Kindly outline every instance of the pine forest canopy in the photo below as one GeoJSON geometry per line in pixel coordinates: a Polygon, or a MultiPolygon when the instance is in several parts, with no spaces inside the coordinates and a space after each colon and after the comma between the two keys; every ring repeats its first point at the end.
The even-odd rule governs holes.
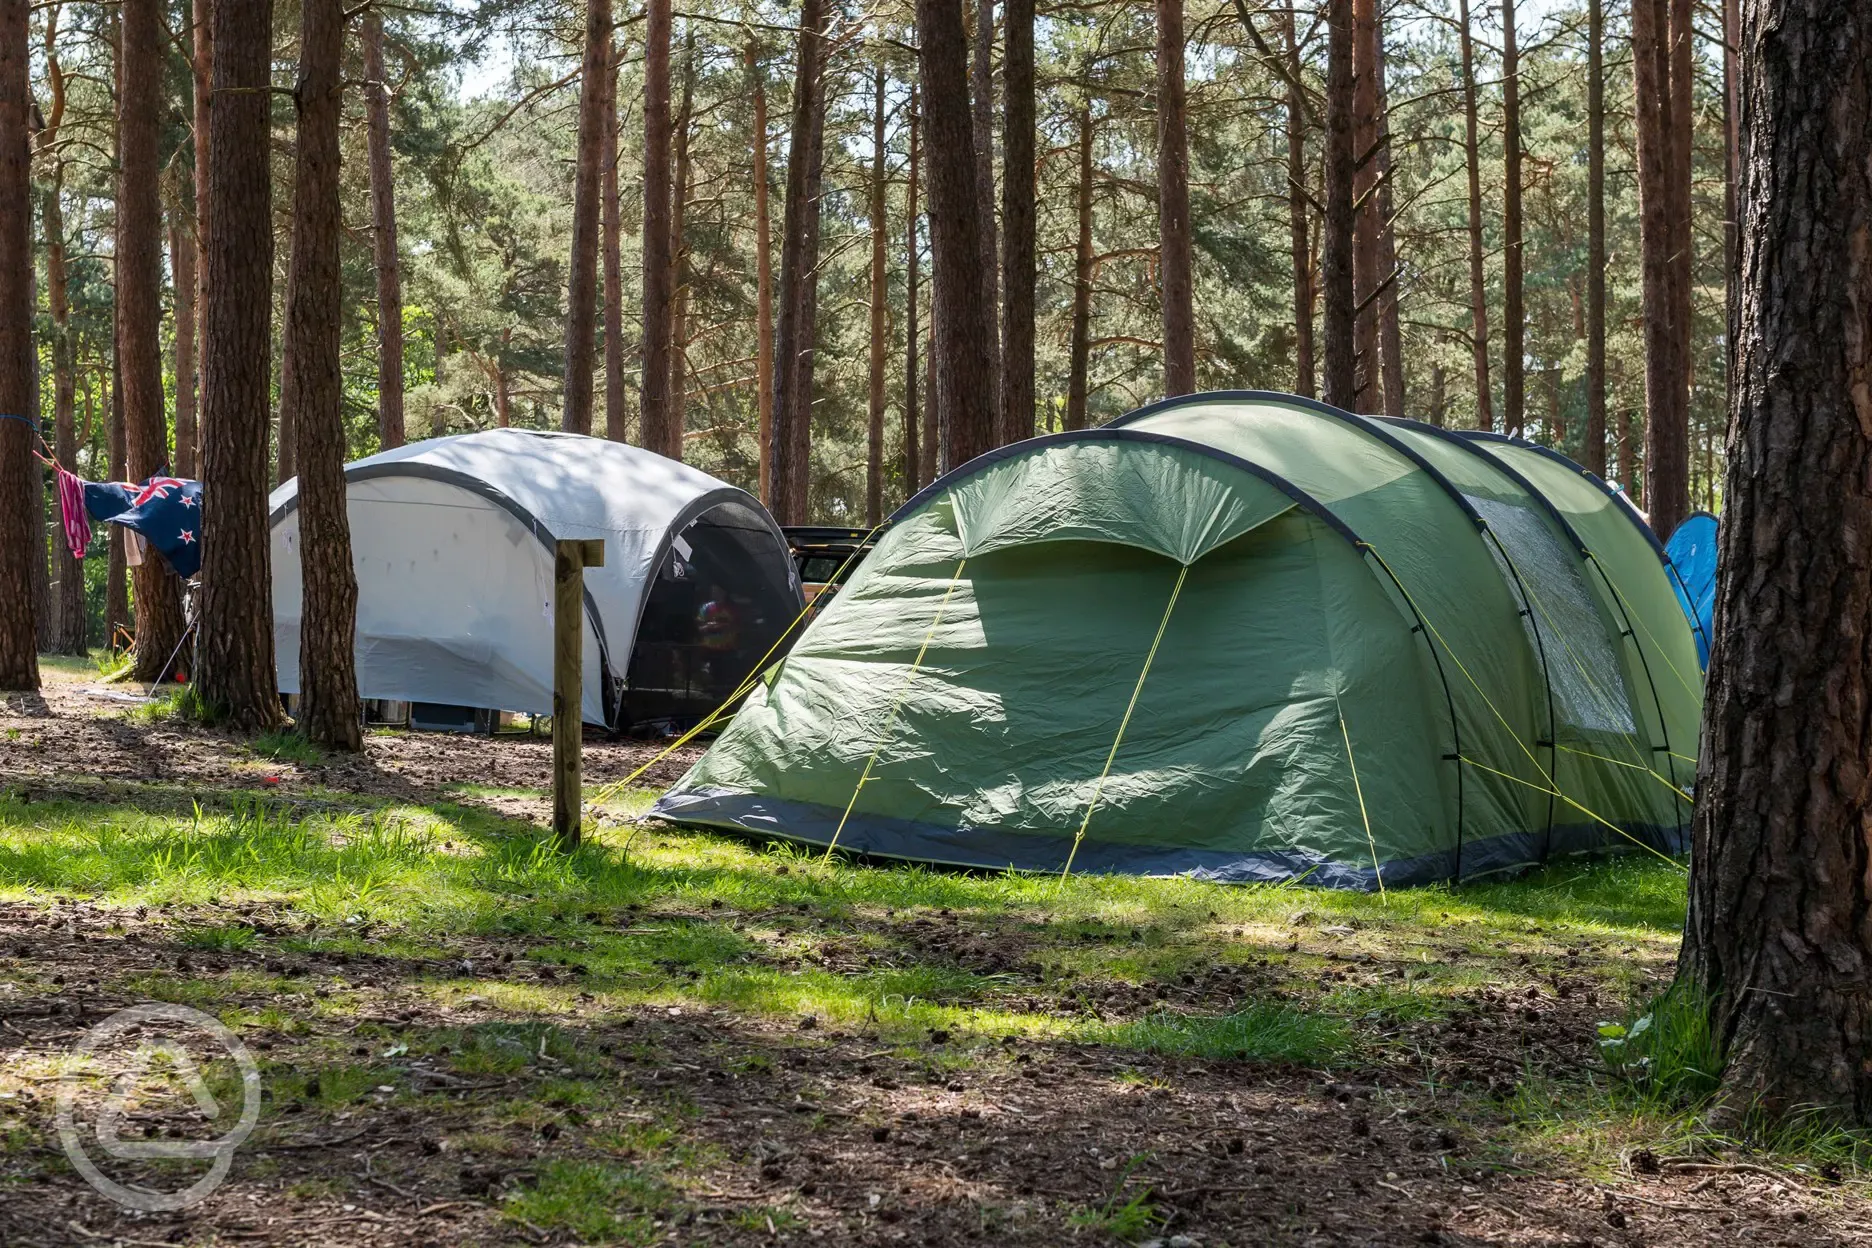
{"type": "MultiPolygon", "coordinates": [[[[1604,14],[1604,302],[1590,281],[1590,11],[1576,4],[1531,5],[1517,16],[1512,80],[1501,7],[1397,0],[1367,15],[1382,43],[1376,117],[1354,117],[1389,145],[1355,144],[1357,212],[1383,204],[1396,273],[1383,282],[1360,256],[1357,407],[1416,419],[1521,432],[1596,467],[1589,447],[1590,324],[1604,317],[1605,473],[1643,500],[1647,382],[1631,13],[1604,14]],[[1519,151],[1517,308],[1510,307],[1506,159],[1519,151]],[[1472,221],[1465,103],[1473,96],[1478,199],[1472,221]],[[1514,379],[1502,344],[1519,338],[1521,367],[1514,379]]],[[[379,343],[401,335],[402,427],[411,439],[499,426],[560,427],[587,11],[575,6],[490,0],[473,7],[383,10],[375,47],[366,21],[349,22],[342,59],[342,373],[347,459],[378,451],[392,426],[379,412],[379,343]],[[382,82],[394,195],[372,200],[375,83],[382,82]],[[386,261],[401,287],[397,324],[378,324],[386,261]]],[[[920,216],[931,208],[939,153],[914,132],[927,123],[910,5],[823,12],[813,106],[822,107],[814,293],[789,332],[811,394],[805,514],[781,518],[859,524],[900,503],[939,469],[944,417],[931,400],[932,299],[943,274],[920,216]],[[882,316],[871,317],[873,268],[881,262],[882,316]]],[[[1325,302],[1328,11],[1205,2],[1183,10],[1195,387],[1315,391],[1325,302]]],[[[1166,348],[1160,297],[1156,21],[1147,5],[1043,6],[1035,21],[1033,432],[1096,424],[1164,393],[1166,348]]],[[[761,485],[763,322],[788,332],[785,220],[797,107],[798,9],[718,2],[673,13],[668,78],[675,243],[667,325],[683,458],[752,490],[761,485]]],[[[117,212],[116,7],[68,0],[31,11],[31,88],[41,121],[33,152],[40,411],[50,432],[62,402],[71,412],[73,468],[92,477],[125,475],[110,455],[117,212]]],[[[1687,502],[1716,507],[1725,387],[1726,103],[1721,45],[1699,36],[1693,49],[1687,502]]],[[[597,293],[594,432],[613,410],[640,441],[645,28],[643,11],[620,5],[610,14],[617,77],[605,222],[617,227],[597,293]]],[[[169,454],[180,469],[195,468],[196,378],[200,349],[175,329],[201,315],[195,288],[196,152],[188,39],[164,46],[156,158],[164,223],[160,340],[169,454]]],[[[274,384],[280,394],[293,201],[299,7],[273,12],[274,384]]],[[[996,7],[991,159],[975,162],[996,184],[980,201],[1005,223],[1007,22],[996,7]]],[[[196,12],[172,1],[160,13],[172,33],[191,29],[196,12]]],[[[295,469],[275,406],[275,476],[295,469]]]]}

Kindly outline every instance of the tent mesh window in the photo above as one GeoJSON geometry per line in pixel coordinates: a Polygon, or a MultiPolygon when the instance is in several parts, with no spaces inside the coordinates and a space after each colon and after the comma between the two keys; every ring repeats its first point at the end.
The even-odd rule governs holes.
{"type": "Polygon", "coordinates": [[[1486,545],[1512,588],[1516,572],[1530,599],[1523,623],[1545,661],[1559,719],[1565,724],[1579,729],[1635,735],[1630,699],[1610,639],[1579,568],[1579,557],[1565,546],[1532,508],[1465,494],[1471,505],[1482,515],[1514,563],[1511,571],[1493,542],[1486,545]]]}
{"type": "Polygon", "coordinates": [[[688,728],[726,701],[793,621],[798,605],[793,589],[776,570],[788,566],[773,555],[779,544],[771,529],[747,508],[727,503],[710,510],[672,538],[648,590],[624,692],[623,726],[639,730],[688,728]]]}

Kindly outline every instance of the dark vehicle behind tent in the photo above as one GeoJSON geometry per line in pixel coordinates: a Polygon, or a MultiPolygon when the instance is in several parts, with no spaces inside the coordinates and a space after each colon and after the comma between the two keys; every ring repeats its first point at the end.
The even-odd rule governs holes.
{"type": "Polygon", "coordinates": [[[831,526],[787,526],[783,530],[796,566],[806,602],[814,605],[821,595],[831,593],[848,580],[864,556],[874,546],[879,535],[869,530],[831,526]]]}

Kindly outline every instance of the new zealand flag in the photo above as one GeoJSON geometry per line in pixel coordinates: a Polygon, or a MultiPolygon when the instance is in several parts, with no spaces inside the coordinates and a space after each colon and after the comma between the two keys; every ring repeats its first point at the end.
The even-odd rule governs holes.
{"type": "Polygon", "coordinates": [[[142,535],[152,550],[162,557],[179,577],[190,578],[200,570],[200,520],[201,482],[157,475],[138,485],[123,483],[84,483],[84,507],[93,518],[125,527],[142,535]]]}

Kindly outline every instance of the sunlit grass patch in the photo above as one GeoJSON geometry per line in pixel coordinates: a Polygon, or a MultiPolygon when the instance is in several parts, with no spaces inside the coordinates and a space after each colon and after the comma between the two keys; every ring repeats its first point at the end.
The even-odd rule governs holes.
{"type": "Polygon", "coordinates": [[[310,765],[322,764],[328,756],[323,748],[297,732],[289,729],[278,729],[254,737],[246,746],[253,754],[264,759],[310,765]]]}
{"type": "Polygon", "coordinates": [[[640,1170],[604,1162],[556,1160],[543,1166],[534,1181],[514,1194],[504,1209],[510,1218],[548,1230],[564,1230],[585,1241],[648,1243],[655,1237],[654,1215],[669,1207],[672,1194],[660,1180],[640,1170]]]}
{"type": "Polygon", "coordinates": [[[243,924],[216,924],[187,928],[179,934],[178,943],[190,948],[220,952],[238,952],[253,948],[257,939],[257,932],[253,927],[243,924]]]}
{"type": "Polygon", "coordinates": [[[1083,1034],[1109,1044],[1132,1049],[1207,1060],[1247,1060],[1294,1064],[1316,1064],[1342,1056],[1354,1047],[1354,1037],[1343,1022],[1321,1014],[1304,1012],[1282,1004],[1259,1003],[1225,1016],[1203,1016],[1158,1012],[1132,1022],[1085,1028],[1083,1034]]]}

